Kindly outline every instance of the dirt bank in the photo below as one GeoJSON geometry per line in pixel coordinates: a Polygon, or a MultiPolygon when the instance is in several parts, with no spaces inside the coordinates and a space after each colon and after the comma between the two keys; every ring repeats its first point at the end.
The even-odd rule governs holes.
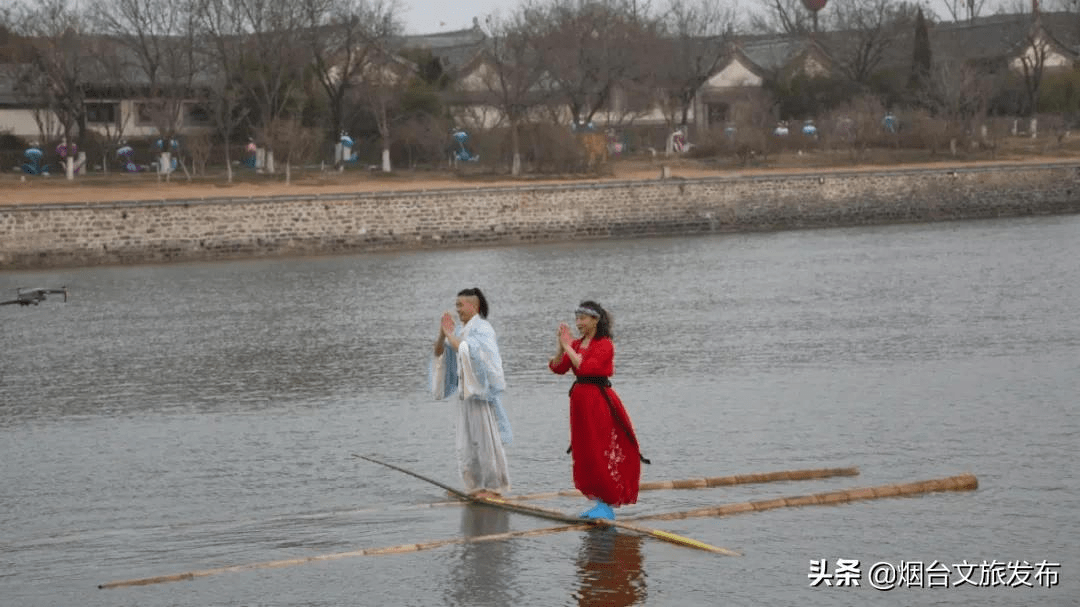
{"type": "Polygon", "coordinates": [[[1034,164],[1077,161],[1080,157],[1074,155],[1040,156],[1035,157],[973,162],[951,161],[855,165],[839,162],[814,164],[813,159],[795,158],[766,167],[728,168],[687,160],[623,160],[610,163],[605,175],[514,179],[507,176],[460,173],[448,171],[401,171],[390,174],[372,173],[361,170],[295,173],[289,184],[285,183],[283,175],[271,176],[238,173],[234,183],[226,184],[224,175],[189,180],[183,175],[174,174],[169,183],[147,174],[122,174],[82,176],[68,182],[61,173],[47,176],[27,176],[11,173],[0,176],[0,204],[90,203],[120,201],[313,195],[342,193],[516,186],[538,184],[598,181],[653,180],[660,178],[662,167],[667,165],[671,177],[687,179],[813,172],[850,171],[875,171],[920,168],[955,168],[1007,164],[1034,164]]]}

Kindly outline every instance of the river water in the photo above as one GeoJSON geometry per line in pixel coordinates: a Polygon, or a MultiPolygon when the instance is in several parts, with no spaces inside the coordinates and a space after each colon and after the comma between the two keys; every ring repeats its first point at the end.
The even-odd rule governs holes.
{"type": "MultiPolygon", "coordinates": [[[[13,295],[17,286],[69,287],[70,301],[0,307],[0,601],[4,606],[349,605],[1075,605],[1080,592],[1080,487],[1075,460],[1080,439],[1080,216],[484,248],[300,259],[0,273],[0,294],[13,295]],[[648,458],[643,480],[681,479],[807,468],[858,466],[859,476],[693,490],[643,492],[638,504],[618,511],[625,518],[736,502],[974,474],[980,489],[725,516],[642,523],[744,553],[739,557],[718,556],[624,533],[568,531],[383,556],[358,556],[276,568],[257,566],[265,562],[552,526],[546,520],[445,503],[445,490],[350,455],[371,454],[456,487],[453,403],[431,401],[425,390],[427,358],[439,317],[462,287],[487,291],[510,385],[505,400],[517,439],[509,452],[515,494],[570,488],[566,380],[546,371],[559,321],[570,321],[577,301],[593,297],[614,312],[617,353],[614,384],[628,407],[648,458]],[[870,585],[869,570],[877,563],[910,571],[943,565],[948,588],[908,575],[909,586],[884,592],[870,585]],[[98,584],[240,565],[255,566],[172,583],[98,590],[98,584]],[[842,559],[859,560],[860,586],[812,585],[820,562],[833,574],[842,559]],[[1001,583],[963,582],[962,563],[997,563],[1014,574],[1001,583]]],[[[586,506],[582,498],[560,497],[535,503],[572,514],[586,506]]]]}

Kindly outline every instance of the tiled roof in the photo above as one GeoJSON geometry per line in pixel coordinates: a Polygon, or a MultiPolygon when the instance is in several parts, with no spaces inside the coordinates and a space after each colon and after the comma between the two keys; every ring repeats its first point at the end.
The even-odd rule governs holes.
{"type": "Polygon", "coordinates": [[[434,51],[438,49],[462,46],[480,43],[488,37],[477,27],[467,29],[430,34],[401,36],[399,45],[400,47],[425,48],[434,51]]]}
{"type": "MultiPolygon", "coordinates": [[[[928,23],[932,56],[936,62],[949,58],[961,60],[1002,61],[1024,49],[1035,18],[1030,14],[1011,14],[977,18],[973,21],[928,23]]],[[[777,35],[742,36],[734,42],[745,56],[763,71],[775,73],[787,65],[813,43],[809,38],[777,35]]],[[[1041,24],[1052,37],[1073,53],[1080,52],[1080,16],[1067,13],[1042,13],[1039,17],[1041,24]]],[[[913,52],[913,32],[903,32],[883,49],[883,59],[879,68],[892,67],[909,68],[913,52]]],[[[835,59],[840,59],[842,46],[852,35],[846,32],[820,32],[813,37],[821,49],[835,59]]]]}
{"type": "Polygon", "coordinates": [[[429,50],[433,56],[439,58],[445,71],[450,72],[460,69],[472,60],[484,48],[488,41],[488,37],[477,27],[467,29],[433,34],[405,36],[398,41],[397,47],[402,48],[413,48],[429,50]]]}
{"type": "Polygon", "coordinates": [[[790,61],[805,50],[810,43],[807,38],[791,36],[769,36],[738,39],[735,43],[745,56],[759,67],[770,72],[779,70],[786,66],[790,61]]]}

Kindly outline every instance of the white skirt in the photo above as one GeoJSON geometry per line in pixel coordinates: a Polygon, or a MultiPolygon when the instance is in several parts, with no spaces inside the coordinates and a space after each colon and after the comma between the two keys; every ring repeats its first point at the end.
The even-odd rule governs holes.
{"type": "Polygon", "coordinates": [[[493,406],[486,401],[474,398],[459,400],[460,410],[457,431],[457,448],[459,467],[467,493],[482,490],[494,491],[506,495],[510,489],[510,482],[506,454],[501,440],[493,406]]]}

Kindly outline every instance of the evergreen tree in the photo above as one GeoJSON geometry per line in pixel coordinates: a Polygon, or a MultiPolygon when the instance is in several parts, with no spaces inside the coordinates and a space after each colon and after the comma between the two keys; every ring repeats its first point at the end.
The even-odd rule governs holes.
{"type": "Polygon", "coordinates": [[[912,68],[908,85],[912,92],[918,93],[926,86],[929,80],[932,59],[927,24],[920,7],[916,15],[915,24],[912,68]]]}

